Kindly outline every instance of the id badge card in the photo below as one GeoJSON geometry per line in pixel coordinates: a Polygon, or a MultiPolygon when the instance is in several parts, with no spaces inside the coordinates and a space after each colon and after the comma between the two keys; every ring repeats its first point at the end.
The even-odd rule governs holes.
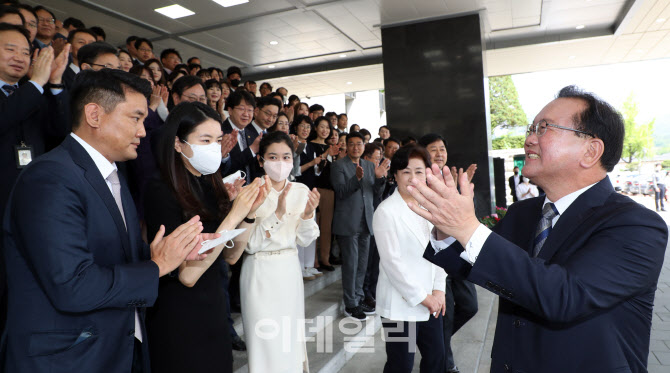
{"type": "Polygon", "coordinates": [[[16,164],[18,169],[21,169],[27,166],[33,159],[33,150],[31,146],[26,145],[23,143],[20,145],[16,145],[15,150],[16,164]]]}

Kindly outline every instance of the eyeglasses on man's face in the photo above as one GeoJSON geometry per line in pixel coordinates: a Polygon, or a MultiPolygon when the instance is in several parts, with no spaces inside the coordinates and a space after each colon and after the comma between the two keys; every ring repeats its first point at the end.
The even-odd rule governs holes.
{"type": "Polygon", "coordinates": [[[101,65],[103,64],[90,63],[91,66],[96,66],[100,68],[101,69],[105,68],[112,69],[117,69],[117,70],[121,68],[120,66],[115,66],[111,64],[107,64],[101,65]]]}
{"type": "Polygon", "coordinates": [[[55,19],[51,18],[48,18],[38,17],[38,22],[44,24],[50,25],[54,25],[55,23],[55,19]]]}
{"type": "Polygon", "coordinates": [[[274,114],[265,110],[261,110],[264,114],[274,120],[275,119],[278,117],[278,114],[274,114]]]}
{"type": "Polygon", "coordinates": [[[207,101],[207,97],[205,96],[198,96],[191,94],[187,95],[182,95],[182,96],[186,101],[191,102],[195,102],[197,101],[202,103],[206,103],[207,101]]]}
{"type": "Polygon", "coordinates": [[[548,127],[552,127],[560,129],[574,132],[579,133],[593,137],[595,137],[593,134],[579,130],[562,126],[547,123],[546,120],[541,120],[536,123],[532,123],[528,125],[526,133],[526,137],[527,137],[534,133],[538,137],[543,136],[546,132],[548,127]]]}
{"type": "Polygon", "coordinates": [[[253,114],[254,110],[254,108],[252,107],[250,108],[238,106],[233,109],[236,110],[241,113],[253,114]]]}

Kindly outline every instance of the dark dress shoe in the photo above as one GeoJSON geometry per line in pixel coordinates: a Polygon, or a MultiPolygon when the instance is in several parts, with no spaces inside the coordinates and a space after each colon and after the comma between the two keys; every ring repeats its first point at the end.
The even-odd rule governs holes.
{"type": "Polygon", "coordinates": [[[342,263],[341,259],[337,257],[333,257],[329,259],[331,260],[330,261],[331,265],[341,265],[342,263]]]}
{"type": "Polygon", "coordinates": [[[366,297],[363,302],[365,304],[369,306],[374,309],[376,306],[376,300],[370,296],[366,296],[366,297]]]}
{"type": "Polygon", "coordinates": [[[232,349],[238,351],[246,351],[247,349],[246,344],[239,336],[236,336],[232,337],[232,349]]]}
{"type": "Polygon", "coordinates": [[[335,269],[335,267],[331,265],[327,265],[321,264],[319,268],[321,270],[330,271],[334,271],[335,269]]]}
{"type": "Polygon", "coordinates": [[[459,369],[455,366],[454,367],[446,370],[446,373],[460,373],[459,369]]]}

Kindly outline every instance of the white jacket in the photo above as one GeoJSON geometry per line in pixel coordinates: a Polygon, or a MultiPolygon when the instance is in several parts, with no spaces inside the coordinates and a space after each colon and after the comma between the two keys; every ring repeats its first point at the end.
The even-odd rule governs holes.
{"type": "Polygon", "coordinates": [[[433,228],[432,224],[411,211],[396,189],[396,192],[378,206],[373,219],[373,231],[380,258],[380,271],[377,289],[376,310],[379,315],[392,320],[403,321],[427,321],[430,315],[428,309],[420,304],[433,290],[445,291],[446,274],[443,269],[429,262],[423,258],[423,254],[430,241],[430,233],[433,228]]]}

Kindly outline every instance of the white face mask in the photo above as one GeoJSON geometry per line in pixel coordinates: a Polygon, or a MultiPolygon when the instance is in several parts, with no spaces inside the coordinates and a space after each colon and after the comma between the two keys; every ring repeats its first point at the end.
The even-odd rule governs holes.
{"type": "Polygon", "coordinates": [[[263,167],[265,170],[267,175],[273,180],[278,182],[287,179],[291,172],[293,168],[293,162],[275,161],[264,161],[263,167]]]}
{"type": "Polygon", "coordinates": [[[525,177],[524,176],[523,180],[525,183],[529,183],[530,181],[530,179],[525,177]]]}
{"type": "Polygon", "coordinates": [[[204,175],[208,175],[212,174],[218,170],[221,164],[222,157],[221,150],[221,145],[218,143],[213,143],[205,145],[192,145],[185,141],[184,142],[190,146],[193,152],[193,156],[190,158],[181,153],[197,171],[204,175]]]}

